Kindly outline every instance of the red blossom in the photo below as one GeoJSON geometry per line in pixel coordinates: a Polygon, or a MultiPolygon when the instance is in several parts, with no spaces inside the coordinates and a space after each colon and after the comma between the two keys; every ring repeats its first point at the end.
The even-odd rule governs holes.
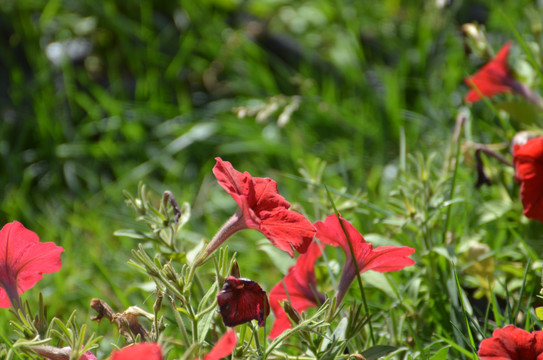
{"type": "Polygon", "coordinates": [[[312,224],[302,215],[289,209],[290,203],[279,194],[276,181],[266,178],[253,177],[247,172],[241,173],[234,169],[230,163],[218,157],[213,171],[220,185],[232,196],[239,206],[239,210],[219,232],[211,242],[207,250],[208,254],[212,252],[230,236],[237,231],[248,228],[257,230],[264,234],[276,247],[287,252],[292,258],[294,255],[294,249],[301,253],[305,252],[315,234],[315,230],[312,224]]]}
{"type": "Polygon", "coordinates": [[[498,94],[515,91],[515,85],[516,81],[513,77],[507,63],[507,58],[512,42],[507,42],[493,59],[485,65],[475,74],[465,79],[466,84],[472,88],[467,94],[465,98],[467,102],[475,102],[481,99],[481,94],[487,97],[491,97],[498,94]]]}
{"type": "Polygon", "coordinates": [[[62,267],[60,254],[65,250],[52,242],[44,243],[39,242],[38,236],[33,232],[27,229],[20,223],[16,221],[15,222],[6,224],[0,231],[0,308],[7,308],[14,302],[19,305],[19,295],[31,288],[42,278],[44,273],[52,273],[57,271],[62,267]]]}
{"type": "Polygon", "coordinates": [[[265,321],[269,314],[270,310],[268,299],[265,291],[261,288],[259,284],[248,279],[230,276],[225,279],[224,287],[217,296],[219,312],[222,316],[225,325],[231,327],[248,322],[255,319],[258,320],[258,326],[264,326],[265,321]]]}
{"type": "Polygon", "coordinates": [[[320,245],[314,241],[309,247],[306,253],[300,255],[295,265],[289,268],[288,272],[284,279],[274,286],[270,292],[270,301],[272,310],[276,318],[269,336],[272,340],[282,333],[282,332],[291,327],[291,323],[280,302],[288,298],[293,308],[300,312],[308,308],[318,306],[325,301],[324,295],[318,292],[316,288],[316,279],[314,265],[317,258],[321,256],[322,252],[320,245]]]}
{"type": "Polygon", "coordinates": [[[219,360],[231,354],[235,348],[237,343],[237,338],[233,329],[230,329],[222,336],[208,354],[204,356],[204,360],[219,360]]]}
{"type": "Polygon", "coordinates": [[[491,338],[484,339],[480,344],[478,354],[481,360],[543,360],[543,331],[534,331],[530,333],[525,330],[518,328],[513,325],[507,325],[501,329],[499,328],[495,329],[491,338]]]}
{"type": "Polygon", "coordinates": [[[401,270],[405,267],[416,263],[408,257],[416,250],[405,246],[401,247],[395,246],[384,246],[373,249],[372,243],[367,243],[361,234],[347,221],[342,218],[340,223],[336,214],[327,217],[324,222],[319,221],[314,224],[317,230],[316,237],[325,243],[334,246],[341,246],[346,254],[346,261],[336,296],[338,297],[338,303],[341,301],[349,286],[356,276],[356,268],[350,248],[352,247],[359,272],[364,272],[370,270],[381,272],[388,272],[401,270]]]}
{"type": "Polygon", "coordinates": [[[525,143],[516,143],[513,147],[513,160],[515,168],[515,178],[520,184],[520,196],[524,209],[524,213],[526,217],[543,222],[543,137],[538,137],[527,140],[525,143]]]}
{"type": "Polygon", "coordinates": [[[126,347],[120,350],[112,352],[111,360],[162,360],[162,353],[161,346],[155,343],[139,343],[134,345],[126,347]]]}

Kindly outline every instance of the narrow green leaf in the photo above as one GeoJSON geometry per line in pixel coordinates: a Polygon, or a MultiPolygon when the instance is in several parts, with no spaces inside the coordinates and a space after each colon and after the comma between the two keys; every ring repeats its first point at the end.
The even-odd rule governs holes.
{"type": "Polygon", "coordinates": [[[384,356],[397,349],[396,347],[387,345],[376,345],[361,353],[366,359],[367,360],[376,360],[384,356]]]}

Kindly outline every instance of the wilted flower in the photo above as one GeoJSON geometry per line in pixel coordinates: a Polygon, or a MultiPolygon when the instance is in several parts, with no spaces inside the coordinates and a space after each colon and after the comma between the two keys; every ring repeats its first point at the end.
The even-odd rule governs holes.
{"type": "Polygon", "coordinates": [[[524,136],[526,133],[519,133],[514,139],[512,148],[515,171],[515,178],[520,184],[520,195],[524,210],[524,215],[529,218],[543,222],[543,137],[530,138],[530,136],[524,136]]]}
{"type": "Polygon", "coordinates": [[[224,324],[231,327],[248,322],[255,319],[258,320],[258,326],[264,326],[265,321],[268,316],[270,311],[268,299],[265,291],[261,288],[259,284],[248,279],[230,276],[225,279],[224,287],[217,296],[219,311],[223,319],[224,324]]]}
{"type": "Polygon", "coordinates": [[[241,173],[234,169],[230,163],[218,157],[213,171],[219,183],[234,199],[238,203],[239,208],[235,215],[222,227],[210,243],[206,251],[209,255],[228,238],[236,232],[243,229],[255,229],[261,232],[278,248],[287,252],[292,258],[294,255],[294,249],[301,253],[305,252],[315,234],[315,230],[312,224],[302,215],[289,209],[290,203],[279,194],[276,182],[268,178],[253,177],[247,172],[241,173]]]}
{"type": "Polygon", "coordinates": [[[343,219],[340,215],[332,214],[326,218],[324,222],[319,221],[314,224],[317,230],[316,237],[324,243],[334,246],[341,246],[346,254],[346,260],[336,295],[338,304],[339,304],[355,277],[357,268],[360,273],[370,270],[381,272],[388,272],[401,270],[405,267],[416,263],[408,257],[416,250],[405,246],[401,247],[395,246],[384,246],[373,249],[372,243],[367,243],[361,234],[347,221],[343,219]],[[341,220],[341,225],[338,219],[338,215],[341,220]],[[351,254],[351,246],[353,250],[353,254],[351,254]]]}
{"type": "Polygon", "coordinates": [[[205,355],[203,360],[219,360],[231,354],[235,348],[237,343],[237,338],[233,329],[229,329],[218,341],[209,353],[205,355]]]}
{"type": "Polygon", "coordinates": [[[120,350],[112,352],[111,360],[162,360],[162,351],[161,346],[155,343],[139,343],[134,345],[126,347],[120,350]]]}
{"type": "Polygon", "coordinates": [[[27,229],[20,223],[16,221],[15,222],[6,224],[0,231],[0,307],[7,308],[11,305],[20,306],[19,295],[31,288],[42,278],[44,273],[52,273],[57,271],[62,267],[60,254],[65,250],[52,242],[44,243],[39,242],[38,236],[33,232],[27,229]]]}
{"type": "Polygon", "coordinates": [[[314,241],[309,247],[306,253],[300,255],[295,265],[290,268],[284,279],[274,286],[270,292],[270,301],[272,310],[276,318],[269,337],[273,339],[280,335],[282,332],[291,327],[291,323],[280,302],[288,298],[291,305],[296,311],[301,312],[310,307],[318,306],[325,301],[324,295],[318,292],[316,288],[316,279],[314,265],[317,258],[321,256],[322,252],[320,245],[314,241]]]}
{"type": "Polygon", "coordinates": [[[525,330],[518,328],[513,325],[507,325],[501,329],[499,328],[495,329],[491,338],[484,339],[480,344],[478,354],[481,360],[539,360],[543,359],[543,331],[534,331],[530,333],[525,330]]]}

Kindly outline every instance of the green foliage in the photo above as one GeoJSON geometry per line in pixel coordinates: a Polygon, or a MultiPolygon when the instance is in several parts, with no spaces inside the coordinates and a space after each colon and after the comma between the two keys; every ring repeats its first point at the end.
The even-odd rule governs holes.
{"type": "MultiPolygon", "coordinates": [[[[143,1],[136,6],[122,1],[0,1],[0,59],[5,71],[0,76],[0,189],[0,221],[18,220],[40,235],[41,241],[53,241],[64,247],[63,268],[23,296],[28,301],[24,313],[0,318],[0,358],[31,358],[31,346],[71,346],[70,359],[99,344],[100,359],[125,342],[112,324],[89,322],[89,299],[105,299],[117,310],[139,305],[155,317],[142,321],[153,339],[168,347],[171,357],[191,358],[205,354],[225,330],[215,311],[217,294],[236,259],[243,273],[269,290],[293,263],[254,231],[239,233],[212,258],[201,256],[206,242],[234,210],[232,199],[217,186],[210,170],[217,155],[254,175],[273,177],[294,209],[316,222],[333,212],[332,202],[375,246],[402,245],[414,247],[417,265],[394,274],[362,274],[369,309],[361,310],[358,285],[353,285],[342,309],[329,302],[301,316],[301,320],[279,340],[267,342],[264,330],[244,324],[236,357],[287,358],[306,349],[320,358],[421,359],[472,358],[479,342],[497,326],[513,323],[529,329],[543,325],[533,308],[541,271],[541,224],[524,219],[512,168],[484,156],[481,163],[493,185],[476,189],[476,147],[485,144],[503,155],[516,131],[543,127],[540,110],[515,96],[505,95],[464,108],[464,77],[478,69],[509,38],[516,42],[510,61],[518,78],[541,90],[541,7],[531,2],[453,1],[440,8],[439,1],[263,1],[259,0],[143,1]],[[480,23],[481,38],[460,38],[461,26],[468,22],[480,23]],[[373,343],[368,323],[375,331],[373,343]],[[103,335],[102,341],[88,333],[103,335]]],[[[329,251],[317,268],[319,285],[331,295],[344,259],[340,252],[329,251]]]]}

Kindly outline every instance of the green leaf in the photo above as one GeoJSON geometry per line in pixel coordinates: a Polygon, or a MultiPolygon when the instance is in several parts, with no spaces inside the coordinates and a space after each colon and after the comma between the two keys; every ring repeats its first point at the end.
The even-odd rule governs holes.
{"type": "Polygon", "coordinates": [[[391,352],[396,350],[397,348],[393,346],[383,345],[376,345],[364,351],[361,355],[365,357],[366,359],[367,360],[376,360],[381,357],[386,355],[391,352]]]}
{"type": "Polygon", "coordinates": [[[538,317],[538,319],[543,321],[543,306],[535,308],[535,312],[537,317],[538,317]]]}
{"type": "Polygon", "coordinates": [[[177,262],[183,264],[187,262],[187,257],[186,253],[185,253],[179,252],[181,253],[172,253],[168,255],[171,258],[169,259],[177,262]]]}
{"type": "Polygon", "coordinates": [[[363,279],[365,284],[368,284],[384,292],[391,298],[396,298],[395,292],[384,274],[373,271],[369,271],[361,274],[362,279],[363,279]]]}
{"type": "Polygon", "coordinates": [[[215,282],[210,288],[204,296],[200,301],[197,312],[199,313],[203,311],[209,300],[211,298],[216,294],[217,290],[217,283],[215,282]]]}
{"type": "Polygon", "coordinates": [[[201,343],[204,341],[207,334],[211,326],[211,324],[215,311],[209,311],[198,321],[198,325],[197,325],[199,337],[198,341],[201,343]]]}
{"type": "Polygon", "coordinates": [[[429,360],[447,360],[448,358],[448,351],[450,347],[451,346],[447,346],[441,349],[432,356],[429,360]]]}
{"type": "Polygon", "coordinates": [[[146,236],[145,236],[138,232],[132,229],[121,229],[119,230],[118,230],[113,233],[116,236],[121,237],[127,237],[135,239],[142,240],[147,239],[146,236]]]}
{"type": "Polygon", "coordinates": [[[180,217],[177,224],[177,229],[179,230],[190,220],[191,214],[191,208],[189,203],[185,202],[184,202],[181,207],[180,212],[181,212],[180,217]]]}

